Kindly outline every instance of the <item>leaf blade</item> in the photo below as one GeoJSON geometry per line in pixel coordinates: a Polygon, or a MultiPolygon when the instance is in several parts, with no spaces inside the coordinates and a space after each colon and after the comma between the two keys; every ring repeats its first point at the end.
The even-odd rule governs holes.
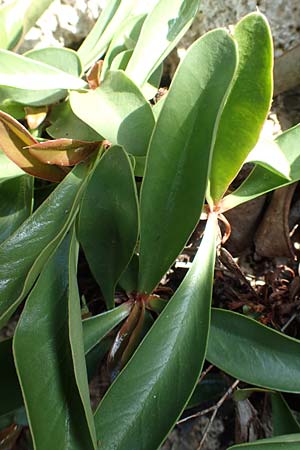
{"type": "Polygon", "coordinates": [[[76,284],[75,258],[77,251],[74,236],[65,240],[45,266],[37,283],[27,301],[16,330],[13,343],[15,363],[23,395],[35,448],[54,449],[78,449],[85,448],[93,450],[97,448],[89,426],[88,413],[92,421],[92,411],[87,412],[88,388],[84,362],[82,338],[80,334],[81,321],[79,299],[76,284]],[[28,350],[31,354],[30,364],[28,364],[28,350]]]}
{"type": "Polygon", "coordinates": [[[29,291],[48,258],[59,244],[69,228],[77,212],[78,204],[85,186],[85,180],[88,170],[88,165],[78,165],[51,194],[47,199],[16,231],[12,236],[4,241],[0,247],[0,258],[2,263],[0,267],[0,326],[4,325],[8,319],[29,291]]]}
{"type": "Polygon", "coordinates": [[[123,71],[111,71],[107,75],[100,87],[87,93],[70,92],[70,101],[71,107],[76,116],[113,144],[118,144],[123,146],[127,152],[136,155],[145,155],[154,124],[154,117],[150,105],[136,85],[127,77],[123,71]]]}
{"type": "Polygon", "coordinates": [[[0,209],[0,243],[6,239],[28,218],[32,211],[33,195],[33,178],[26,175],[8,179],[0,182],[0,196],[1,200],[0,209]]]}
{"type": "Polygon", "coordinates": [[[191,0],[188,2],[181,0],[160,0],[148,15],[145,21],[132,56],[126,69],[128,76],[140,86],[144,85],[151,75],[177,43],[190,26],[199,6],[199,0],[191,0]],[[147,58],[143,58],[146,53],[147,58]]]}
{"type": "Polygon", "coordinates": [[[103,337],[123,320],[127,317],[130,311],[131,307],[128,303],[124,303],[118,307],[87,319],[83,320],[82,327],[83,325],[83,331],[84,345],[85,353],[87,354],[94,348],[97,343],[101,341],[103,337]]]}
{"type": "Polygon", "coordinates": [[[107,2],[106,6],[95,25],[78,50],[78,54],[83,64],[85,69],[87,69],[98,59],[103,55],[114,35],[119,28],[129,15],[135,6],[136,0],[131,0],[127,1],[121,0],[115,0],[107,2]]]}
{"type": "Polygon", "coordinates": [[[115,286],[123,271],[130,261],[136,245],[139,229],[139,222],[137,193],[133,174],[129,159],[122,147],[114,146],[109,149],[100,160],[89,182],[81,207],[79,222],[79,238],[91,269],[94,276],[100,286],[108,308],[112,308],[114,304],[114,294],[115,286]]]}
{"type": "Polygon", "coordinates": [[[179,68],[164,102],[150,141],[144,178],[141,193],[141,226],[139,291],[150,293],[166,272],[184,246],[199,219],[204,199],[211,155],[217,124],[236,66],[236,48],[232,39],[226,31],[220,29],[208,33],[191,46],[179,68]]]}
{"type": "Polygon", "coordinates": [[[99,440],[99,449],[112,450],[123,450],[142,447],[146,450],[157,448],[184,408],[194,388],[205,357],[206,340],[209,327],[210,303],[215,252],[216,221],[213,215],[208,222],[204,237],[192,268],[177,291],[146,336],[129,362],[108,391],[95,413],[95,421],[97,436],[99,440]],[[176,376],[176,395],[174,395],[174,385],[169,381],[176,376]],[[195,356],[194,349],[200,350],[201,356],[195,356]],[[123,408],[115,407],[121,403],[123,408]],[[190,342],[195,343],[191,347],[190,342]]]}
{"type": "Polygon", "coordinates": [[[267,20],[262,14],[256,12],[248,15],[237,24],[234,30],[233,37],[238,42],[239,62],[235,82],[230,93],[221,118],[213,154],[210,176],[210,191],[208,196],[209,200],[215,204],[219,202],[230,183],[235,177],[251,149],[255,146],[264,121],[270,108],[272,97],[272,85],[273,51],[271,34],[267,20]]]}
{"type": "Polygon", "coordinates": [[[283,133],[276,138],[275,142],[278,150],[281,150],[283,159],[288,162],[290,167],[289,174],[289,178],[281,176],[273,171],[269,170],[265,167],[256,166],[245,181],[241,185],[238,189],[224,198],[221,203],[222,210],[225,211],[273,190],[291,184],[300,179],[299,161],[300,153],[299,145],[300,133],[300,125],[296,125],[283,133]]]}
{"type": "Polygon", "coordinates": [[[243,315],[220,309],[213,309],[210,333],[207,354],[207,359],[213,364],[235,377],[254,385],[284,392],[300,392],[300,384],[299,379],[300,367],[299,360],[296,356],[300,348],[300,342],[271,329],[243,315]],[[236,349],[232,356],[232,348],[236,349]]]}
{"type": "Polygon", "coordinates": [[[287,450],[296,450],[299,448],[300,440],[300,434],[289,434],[291,435],[286,435],[265,439],[259,440],[255,442],[245,444],[237,445],[232,446],[227,449],[230,450],[287,450]]]}

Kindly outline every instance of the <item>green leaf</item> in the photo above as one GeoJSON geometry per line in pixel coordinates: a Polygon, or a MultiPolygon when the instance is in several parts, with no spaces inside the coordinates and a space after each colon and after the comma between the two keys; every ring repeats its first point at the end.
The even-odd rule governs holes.
{"type": "Polygon", "coordinates": [[[220,368],[225,372],[238,379],[254,385],[285,392],[300,392],[300,365],[298,356],[300,349],[300,341],[282,334],[263,325],[258,322],[243,315],[224,310],[213,309],[210,334],[206,358],[213,364],[220,368]]]}
{"type": "MultiPolygon", "coordinates": [[[[99,357],[102,352],[97,350],[100,344],[104,343],[104,353],[106,353],[111,345],[111,338],[109,338],[108,347],[105,341],[107,334],[123,320],[127,317],[131,308],[131,303],[125,303],[114,309],[82,321],[84,349],[88,366],[91,366],[91,358],[95,359],[95,365],[99,363],[99,357]],[[95,350],[95,355],[92,354],[95,350]]],[[[7,413],[15,410],[24,404],[19,384],[13,359],[12,348],[12,339],[8,339],[0,342],[0,356],[3,367],[0,373],[0,416],[7,413]]]]}
{"type": "Polygon", "coordinates": [[[227,449],[230,450],[298,450],[300,443],[300,434],[291,434],[265,439],[259,440],[255,442],[244,444],[236,445],[227,449]]]}
{"type": "Polygon", "coordinates": [[[1,361],[0,382],[0,396],[1,400],[0,405],[0,416],[12,412],[21,406],[23,402],[18,380],[15,369],[12,350],[12,339],[7,339],[0,342],[0,357],[1,361]]]}
{"type": "Polygon", "coordinates": [[[163,63],[161,63],[157,68],[151,75],[146,84],[143,85],[142,90],[143,93],[146,99],[153,99],[157,93],[160,85],[163,72],[163,63]]]}
{"type": "Polygon", "coordinates": [[[255,387],[251,387],[249,388],[238,389],[233,392],[233,399],[236,401],[243,401],[249,398],[252,394],[257,393],[263,394],[273,392],[267,389],[255,387]]]}
{"type": "Polygon", "coordinates": [[[109,335],[103,338],[87,355],[86,353],[86,361],[88,378],[89,382],[92,380],[95,375],[99,375],[99,368],[102,362],[107,355],[113,343],[113,336],[109,335]]]}
{"type": "Polygon", "coordinates": [[[22,170],[6,156],[4,152],[0,149],[0,183],[4,180],[21,176],[24,176],[24,171],[22,170]]]}
{"type": "Polygon", "coordinates": [[[282,152],[280,147],[275,140],[267,139],[260,139],[257,144],[248,155],[247,160],[246,158],[245,163],[254,163],[267,169],[273,172],[281,177],[284,177],[290,180],[289,174],[290,172],[290,165],[288,160],[282,152]]]}
{"type": "Polygon", "coordinates": [[[121,70],[125,71],[126,68],[131,56],[132,56],[133,50],[127,50],[119,53],[116,56],[113,60],[110,66],[110,69],[113,71],[117,70],[121,70]]]}
{"type": "MultiPolygon", "coordinates": [[[[238,189],[231,194],[225,197],[221,202],[221,207],[223,211],[225,211],[273,190],[287,185],[299,180],[300,178],[300,166],[299,162],[300,158],[300,148],[299,144],[300,136],[300,125],[297,125],[278,136],[275,141],[277,147],[282,153],[282,158],[287,161],[290,167],[289,174],[289,179],[276,173],[264,167],[257,166],[254,169],[238,189]]],[[[271,157],[269,163],[271,166],[272,162],[271,157]]]]}
{"type": "Polygon", "coordinates": [[[39,208],[17,229],[15,233],[0,245],[0,328],[6,322],[30,290],[47,260],[58,246],[64,237],[75,217],[85,184],[85,179],[88,172],[88,165],[81,164],[76,167],[59,185],[39,208]]]}
{"type": "Polygon", "coordinates": [[[96,89],[85,93],[71,92],[70,97],[71,107],[73,111],[79,118],[113,144],[123,145],[125,149],[129,154],[142,156],[146,154],[147,148],[154,124],[154,118],[151,107],[135,84],[127,77],[123,71],[111,71],[107,75],[103,83],[96,89]]]}
{"type": "Polygon", "coordinates": [[[142,28],[140,36],[126,70],[129,77],[139,86],[143,86],[155,70],[176,45],[190,26],[199,7],[199,0],[192,0],[188,1],[182,0],[160,0],[148,15],[142,28]]]}
{"type": "Polygon", "coordinates": [[[24,105],[14,102],[9,99],[3,101],[0,105],[0,110],[12,116],[17,120],[21,120],[25,118],[25,110],[24,105]]]}
{"type": "Polygon", "coordinates": [[[157,121],[160,113],[162,109],[162,107],[165,101],[166,97],[165,95],[163,98],[158,101],[158,102],[153,105],[153,108],[152,108],[155,119],[155,121],[157,121]]]}
{"type": "Polygon", "coordinates": [[[78,55],[74,50],[66,48],[46,47],[48,48],[35,49],[28,51],[23,55],[33,60],[46,64],[58,69],[68,74],[78,77],[82,76],[82,65],[80,59],[78,55]]]}
{"type": "Polygon", "coordinates": [[[277,436],[283,435],[285,434],[300,433],[300,427],[287,403],[282,394],[278,393],[271,393],[272,411],[273,436],[277,436]]]}
{"type": "Polygon", "coordinates": [[[26,33],[35,23],[52,2],[54,0],[31,0],[27,1],[21,0],[14,0],[1,6],[0,11],[0,48],[13,49],[20,41],[26,33]]]}
{"type": "Polygon", "coordinates": [[[225,380],[225,377],[219,374],[208,374],[196,387],[185,409],[193,408],[202,404],[221,398],[228,388],[228,381],[225,380]]]}
{"type": "Polygon", "coordinates": [[[265,119],[271,105],[272,91],[273,51],[271,32],[266,18],[261,14],[256,12],[248,15],[239,22],[234,29],[233,37],[238,43],[239,62],[235,82],[228,98],[221,118],[214,149],[210,177],[210,191],[208,195],[209,200],[215,204],[219,202],[230,183],[234,179],[251,149],[255,146],[265,119]]]}
{"type": "Polygon", "coordinates": [[[49,65],[6,50],[0,50],[0,64],[1,68],[0,79],[1,92],[0,99],[1,103],[6,99],[14,100],[16,102],[33,105],[48,104],[66,96],[66,89],[80,89],[86,87],[86,83],[77,76],[71,75],[66,72],[49,65]]]}
{"type": "Polygon", "coordinates": [[[113,63],[117,56],[126,51],[131,50],[130,57],[135,46],[137,41],[143,24],[147,15],[143,14],[143,15],[131,16],[124,22],[113,38],[107,51],[105,56],[101,73],[101,80],[103,80],[107,72],[111,67],[113,63]]]}
{"type": "MultiPolygon", "coordinates": [[[[142,89],[141,89],[146,99],[152,99],[156,94],[158,90],[160,84],[163,68],[163,64],[161,64],[153,73],[146,84],[143,85],[142,89]]],[[[111,70],[120,70],[118,69],[125,70],[134,50],[126,50],[118,54],[114,59],[110,67],[111,70]]]]}
{"type": "Polygon", "coordinates": [[[110,42],[116,33],[130,14],[137,0],[111,0],[106,3],[106,6],[93,28],[84,41],[78,50],[78,54],[86,70],[104,54],[110,42]]]}
{"type": "Polygon", "coordinates": [[[121,274],[128,264],[134,251],[138,236],[139,225],[137,196],[134,178],[128,156],[120,146],[110,148],[100,160],[89,182],[82,203],[79,222],[79,238],[92,272],[100,286],[108,307],[112,308],[114,304],[114,294],[115,286],[121,274]]]}
{"type": "Polygon", "coordinates": [[[219,118],[233,77],[236,65],[236,48],[233,40],[225,30],[220,29],[208,33],[190,47],[174,78],[155,126],[149,147],[148,156],[141,194],[141,226],[139,291],[148,293],[152,291],[183,248],[199,219],[204,199],[210,160],[219,118]]]}
{"type": "Polygon", "coordinates": [[[12,178],[0,182],[0,243],[9,237],[28,217],[31,213],[33,200],[33,177],[25,175],[20,177],[12,178]]]}
{"type": "Polygon", "coordinates": [[[65,239],[53,256],[49,259],[27,301],[16,330],[13,343],[15,363],[23,395],[31,432],[35,448],[51,449],[94,450],[96,446],[94,423],[90,404],[83,344],[80,303],[77,287],[76,273],[77,253],[78,248],[73,234],[65,239]]]}
{"type": "MultiPolygon", "coordinates": [[[[25,410],[23,406],[11,412],[4,415],[0,416],[0,430],[4,430],[2,429],[12,425],[12,423],[23,426],[28,426],[28,423],[25,410]]],[[[20,391],[20,395],[21,397],[21,393],[20,391]]]]}
{"type": "Polygon", "coordinates": [[[69,74],[52,66],[18,54],[5,50],[0,50],[0,62],[1,68],[0,81],[0,85],[22,89],[33,90],[66,89],[80,89],[85,87],[86,83],[78,77],[69,74]]]}
{"type": "Polygon", "coordinates": [[[84,348],[86,354],[88,354],[108,333],[122,321],[127,317],[131,309],[132,305],[128,303],[123,303],[122,305],[109,311],[100,314],[84,320],[82,324],[83,326],[84,348]]]}
{"type": "Polygon", "coordinates": [[[124,290],[128,293],[136,292],[137,291],[138,283],[139,261],[139,257],[137,254],[133,254],[132,258],[118,281],[118,283],[121,287],[124,290]]]}
{"type": "Polygon", "coordinates": [[[49,120],[51,124],[46,130],[49,135],[54,138],[68,138],[89,141],[98,141],[104,138],[91,128],[84,122],[77,117],[73,112],[71,108],[69,100],[66,101],[53,106],[50,113],[49,120]]]}
{"type": "Polygon", "coordinates": [[[195,387],[204,362],[210,315],[210,303],[215,255],[216,221],[215,216],[211,216],[206,227],[205,234],[191,269],[174,295],[156,321],[128,363],[107,392],[94,415],[99,449],[112,450],[130,450],[135,449],[152,450],[159,446],[185,407],[195,387]]]}

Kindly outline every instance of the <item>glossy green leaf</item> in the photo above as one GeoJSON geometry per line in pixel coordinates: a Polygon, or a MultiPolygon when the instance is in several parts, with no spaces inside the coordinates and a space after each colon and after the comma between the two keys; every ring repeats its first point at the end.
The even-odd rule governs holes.
{"type": "Polygon", "coordinates": [[[219,374],[208,374],[196,387],[185,409],[193,408],[202,404],[221,398],[228,388],[229,387],[228,382],[225,377],[219,374]]]}
{"type": "Polygon", "coordinates": [[[95,413],[95,422],[99,449],[112,450],[130,450],[135,449],[152,450],[158,447],[174,424],[186,405],[197,382],[204,361],[210,314],[210,302],[215,254],[216,221],[213,215],[209,221],[199,250],[191,268],[186,277],[164,310],[160,315],[128,363],[112,385],[101,402],[95,413]]]}
{"type": "Polygon", "coordinates": [[[228,450],[298,450],[300,445],[300,434],[291,434],[265,439],[250,443],[237,445],[228,448],[228,450]]]}
{"type": "MultiPolygon", "coordinates": [[[[238,189],[223,199],[221,203],[221,208],[225,211],[275,189],[279,188],[292,183],[300,179],[300,148],[299,144],[300,138],[300,125],[297,125],[278,136],[275,141],[277,148],[281,150],[283,159],[288,162],[290,167],[289,174],[289,179],[263,167],[257,166],[254,169],[238,189]]],[[[272,162],[270,159],[269,163],[271,166],[272,162]]]]}
{"type": "Polygon", "coordinates": [[[141,33],[134,51],[126,70],[129,77],[139,86],[143,86],[154,71],[177,44],[181,38],[190,26],[199,7],[199,0],[192,0],[188,1],[182,0],[160,0],[148,15],[142,28],[141,33]]]}
{"type": "Polygon", "coordinates": [[[110,69],[114,71],[117,70],[121,70],[125,71],[126,68],[131,56],[132,56],[133,50],[126,50],[117,54],[115,58],[113,60],[111,64],[110,69]]]}
{"type": "Polygon", "coordinates": [[[24,171],[20,169],[17,165],[9,159],[1,149],[0,150],[0,183],[4,180],[6,179],[13,178],[21,176],[24,176],[24,171]]]}
{"type": "Polygon", "coordinates": [[[23,402],[18,380],[15,369],[12,350],[12,339],[7,339],[0,342],[0,358],[1,362],[0,381],[0,396],[1,400],[0,405],[0,416],[12,412],[21,406],[23,402]]]}
{"type": "Polygon", "coordinates": [[[118,279],[118,283],[121,287],[123,289],[128,293],[137,292],[138,284],[139,261],[139,257],[137,254],[133,254],[133,256],[125,270],[123,272],[119,280],[118,279]]]}
{"type": "Polygon", "coordinates": [[[31,213],[33,200],[33,177],[22,175],[24,176],[8,179],[0,182],[0,243],[9,237],[28,217],[31,213]]]}
{"type": "Polygon", "coordinates": [[[51,65],[38,61],[26,57],[6,50],[0,50],[0,64],[1,68],[0,79],[0,103],[6,99],[25,104],[36,105],[53,103],[67,95],[67,89],[80,89],[86,87],[86,83],[77,76],[72,75],[51,65]]]}
{"type": "Polygon", "coordinates": [[[15,119],[20,120],[25,118],[25,112],[24,105],[20,104],[9,99],[4,100],[0,105],[0,110],[14,117],[15,119]]]}
{"type": "Polygon", "coordinates": [[[86,83],[79,78],[69,74],[52,66],[6,50],[0,50],[0,63],[1,67],[0,82],[0,86],[5,86],[23,89],[32,90],[63,89],[80,89],[85,87],[86,83]]]}
{"type": "Polygon", "coordinates": [[[146,17],[145,13],[144,15],[130,16],[122,25],[113,38],[106,53],[101,73],[101,80],[103,80],[107,72],[112,66],[113,62],[119,54],[123,53],[134,48],[138,39],[141,29],[146,17]]]}
{"type": "MultiPolygon", "coordinates": [[[[4,415],[0,416],[0,431],[4,428],[8,427],[13,423],[17,425],[26,426],[28,426],[28,424],[24,407],[21,407],[11,412],[4,415]]],[[[20,395],[21,397],[21,392],[20,395]]]]}
{"type": "Polygon", "coordinates": [[[141,226],[139,291],[148,293],[152,291],[183,248],[199,219],[204,199],[210,160],[219,118],[236,68],[236,48],[233,40],[225,30],[220,29],[208,33],[193,44],[188,51],[174,78],[155,127],[149,147],[148,156],[141,194],[141,226]]]}
{"type": "Polygon", "coordinates": [[[300,426],[293,414],[282,394],[278,393],[271,393],[272,415],[273,432],[273,436],[278,436],[286,434],[300,433],[300,426]]]}
{"type": "Polygon", "coordinates": [[[83,326],[84,348],[86,354],[88,354],[107,334],[123,320],[127,317],[131,309],[132,305],[129,303],[125,303],[120,306],[111,310],[92,317],[84,320],[82,324],[83,326]]]}
{"type": "Polygon", "coordinates": [[[86,70],[104,54],[110,42],[116,33],[130,14],[137,0],[111,0],[106,3],[106,6],[93,28],[84,41],[78,50],[78,54],[86,70]]]}
{"type": "Polygon", "coordinates": [[[79,222],[79,238],[92,272],[100,286],[108,307],[112,308],[114,304],[114,292],[116,284],[121,274],[130,261],[136,245],[139,226],[137,196],[134,178],[128,156],[120,146],[110,147],[100,160],[89,182],[82,203],[79,222]]]}
{"type": "Polygon", "coordinates": [[[151,75],[147,82],[143,85],[142,90],[143,93],[145,97],[149,100],[153,99],[157,93],[161,82],[163,71],[163,63],[161,63],[157,68],[151,75]]]}
{"type": "Polygon", "coordinates": [[[280,147],[275,140],[261,138],[257,144],[248,155],[247,160],[246,158],[245,163],[253,163],[263,167],[273,172],[281,177],[284,177],[290,180],[289,174],[290,172],[290,165],[288,160],[283,153],[280,147]]]}
{"type": "Polygon", "coordinates": [[[76,273],[77,253],[77,245],[73,235],[73,239],[69,235],[46,264],[35,286],[27,300],[16,330],[13,343],[15,363],[22,391],[35,449],[51,450],[55,449],[92,450],[96,449],[95,431],[90,403],[84,355],[80,303],[77,287],[76,273]]]}
{"type": "Polygon", "coordinates": [[[209,200],[215,204],[219,202],[230,183],[234,179],[251,149],[255,146],[265,119],[271,105],[272,91],[273,49],[271,33],[266,18],[261,14],[257,12],[248,15],[239,22],[234,29],[233,37],[238,43],[239,62],[235,82],[228,98],[221,118],[214,149],[210,177],[210,185],[209,200]]]}
{"type": "MultiPolygon", "coordinates": [[[[46,64],[72,76],[79,77],[82,75],[82,65],[79,57],[75,51],[70,49],[64,48],[49,47],[47,48],[35,49],[27,52],[23,55],[33,60],[46,64]]],[[[45,104],[58,103],[58,101],[66,97],[68,93],[66,89],[55,89],[50,91],[46,90],[38,93],[34,92],[27,93],[22,92],[15,94],[19,96],[19,101],[24,100],[22,101],[28,104],[45,104]]]]}
{"type": "MultiPolygon", "coordinates": [[[[91,365],[98,365],[101,354],[101,344],[104,344],[103,354],[107,352],[112,343],[112,338],[108,338],[108,343],[106,343],[107,334],[123,320],[127,317],[131,308],[131,303],[125,303],[120,306],[111,310],[84,320],[82,321],[84,349],[87,365],[91,370],[91,365]],[[91,354],[95,351],[94,355],[91,354]],[[98,346],[100,349],[98,352],[98,346]]],[[[14,364],[12,350],[12,340],[8,339],[0,343],[0,357],[2,364],[2,369],[0,372],[0,416],[9,412],[15,410],[23,405],[23,400],[14,364]]]]}
{"type": "Polygon", "coordinates": [[[0,48],[13,49],[20,41],[29,29],[35,24],[37,20],[54,0],[31,0],[27,1],[21,0],[13,0],[0,7],[0,48]]]}
{"type": "Polygon", "coordinates": [[[99,376],[99,369],[103,361],[112,345],[113,341],[113,336],[109,335],[103,338],[96,346],[92,348],[86,356],[86,360],[88,379],[90,383],[94,376],[99,376]]]}
{"type": "Polygon", "coordinates": [[[96,141],[103,140],[103,137],[100,135],[74,114],[71,108],[69,100],[66,101],[53,106],[50,113],[49,120],[51,124],[46,130],[49,135],[54,138],[68,138],[89,141],[96,141]]]}
{"type": "MultiPolygon", "coordinates": [[[[158,90],[160,83],[162,75],[163,67],[162,63],[153,73],[146,84],[143,85],[142,89],[141,89],[146,99],[153,99],[156,94],[158,90]]],[[[110,67],[111,70],[118,70],[120,69],[125,71],[133,52],[133,50],[126,50],[118,54],[114,59],[110,67]]]]}
{"type": "Polygon", "coordinates": [[[82,75],[82,65],[77,53],[74,50],[66,48],[48,47],[47,48],[35,49],[28,51],[23,55],[33,60],[46,64],[58,69],[68,74],[79,77],[82,75]]]}
{"type": "Polygon", "coordinates": [[[233,399],[236,401],[243,401],[250,398],[249,397],[253,394],[256,393],[264,394],[273,392],[268,389],[261,388],[255,387],[250,387],[252,388],[248,388],[238,389],[233,392],[233,399]]]}
{"type": "Polygon", "coordinates": [[[210,362],[236,378],[254,385],[285,392],[300,392],[300,364],[298,356],[300,349],[300,341],[287,336],[269,328],[250,318],[237,313],[218,309],[213,309],[209,341],[206,357],[210,362]]]}
{"type": "Polygon", "coordinates": [[[141,92],[133,82],[127,77],[123,71],[111,71],[107,75],[103,83],[96,89],[85,93],[71,92],[70,97],[71,107],[73,111],[79,118],[113,144],[123,145],[126,151],[134,155],[145,155],[154,124],[154,118],[151,107],[141,92]]]}
{"type": "Polygon", "coordinates": [[[6,322],[30,290],[47,260],[59,245],[74,219],[85,184],[85,179],[88,172],[88,165],[80,165],[76,167],[59,185],[39,208],[17,229],[15,233],[0,245],[0,328],[6,322]]]}
{"type": "Polygon", "coordinates": [[[165,98],[160,99],[158,102],[153,105],[153,108],[152,108],[155,119],[157,122],[160,113],[162,109],[164,102],[166,98],[166,96],[163,97],[165,98]]]}

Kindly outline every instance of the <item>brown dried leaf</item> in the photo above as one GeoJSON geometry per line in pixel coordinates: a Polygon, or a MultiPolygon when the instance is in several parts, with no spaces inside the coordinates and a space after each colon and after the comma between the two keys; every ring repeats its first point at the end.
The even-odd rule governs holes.
{"type": "Polygon", "coordinates": [[[27,130],[24,126],[23,126],[11,116],[1,111],[0,112],[0,146],[4,153],[16,164],[27,173],[36,177],[51,181],[58,182],[62,180],[66,173],[61,168],[54,166],[50,166],[42,163],[35,158],[24,148],[37,143],[37,142],[27,130]]]}
{"type": "Polygon", "coordinates": [[[48,107],[46,106],[42,106],[38,107],[24,107],[25,111],[26,115],[25,115],[29,129],[33,130],[38,128],[40,124],[44,121],[47,115],[48,111],[48,107]]]}
{"type": "Polygon", "coordinates": [[[85,160],[95,151],[99,148],[102,143],[97,141],[91,142],[62,138],[61,139],[51,140],[33,144],[27,147],[29,149],[29,153],[39,161],[45,164],[63,166],[73,166],[85,160]]]}
{"type": "Polygon", "coordinates": [[[100,77],[103,64],[103,60],[99,60],[93,65],[87,75],[87,81],[89,85],[90,89],[94,90],[95,89],[100,86],[100,77]]]}

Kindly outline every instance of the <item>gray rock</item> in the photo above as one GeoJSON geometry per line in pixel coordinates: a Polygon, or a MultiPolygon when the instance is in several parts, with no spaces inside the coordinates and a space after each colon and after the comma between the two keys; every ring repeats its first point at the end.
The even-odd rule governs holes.
{"type": "MultiPolygon", "coordinates": [[[[185,49],[198,37],[207,31],[216,27],[223,27],[235,23],[247,13],[255,11],[258,5],[261,12],[265,13],[270,22],[275,46],[275,56],[281,55],[284,51],[293,47],[300,41],[300,0],[202,0],[200,10],[194,23],[179,45],[179,49],[185,49]]],[[[87,34],[97,19],[106,0],[55,0],[33,28],[26,36],[23,44],[19,51],[23,52],[33,47],[56,46],[77,47],[87,34]]],[[[7,4],[10,0],[0,0],[0,4],[7,4]]]]}

